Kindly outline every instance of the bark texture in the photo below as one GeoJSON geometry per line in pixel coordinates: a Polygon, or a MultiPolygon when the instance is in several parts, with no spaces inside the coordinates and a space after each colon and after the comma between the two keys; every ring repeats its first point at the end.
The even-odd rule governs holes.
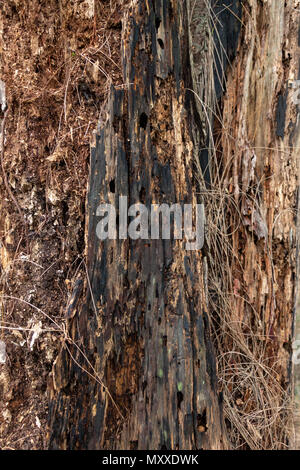
{"type": "MultiPolygon", "coordinates": [[[[240,325],[244,336],[249,338],[247,346],[255,355],[254,343],[260,352],[260,364],[273,375],[266,391],[272,398],[273,406],[262,413],[271,412],[270,417],[275,420],[280,409],[281,418],[290,406],[289,399],[292,393],[292,368],[291,357],[295,311],[297,217],[297,206],[299,146],[299,106],[293,101],[294,83],[299,77],[299,1],[282,2],[250,0],[242,3],[241,32],[236,57],[226,72],[226,90],[220,103],[220,122],[216,120],[214,131],[218,164],[223,178],[223,188],[234,202],[235,210],[229,211],[229,228],[232,252],[230,274],[233,286],[230,304],[232,324],[240,325]]],[[[262,427],[258,434],[261,445],[267,448],[277,445],[287,447],[287,424],[276,445],[275,428],[269,437],[262,427]]],[[[245,403],[249,406],[251,393],[241,387],[238,392],[242,394],[239,405],[245,403]]],[[[264,395],[262,382],[257,375],[257,389],[264,395]]],[[[255,448],[258,444],[250,439],[250,447],[255,448]]],[[[251,431],[250,424],[247,432],[251,431]]]]}
{"type": "Polygon", "coordinates": [[[90,154],[90,131],[97,126],[100,109],[106,100],[112,83],[116,86],[122,85],[123,79],[120,64],[120,16],[125,0],[110,2],[91,0],[7,0],[0,2],[0,91],[5,84],[7,110],[1,99],[0,120],[1,161],[0,170],[0,335],[6,345],[7,361],[0,366],[0,449],[20,449],[27,450],[44,448],[48,406],[47,393],[47,380],[54,361],[61,346],[61,323],[68,295],[71,291],[75,272],[83,268],[85,219],[85,200],[90,154]]]}
{"type": "Polygon", "coordinates": [[[209,321],[213,317],[219,364],[219,381],[224,393],[226,419],[232,442],[239,448],[285,448],[299,445],[292,439],[291,402],[293,391],[292,345],[299,300],[297,293],[297,232],[299,128],[298,106],[293,99],[295,80],[299,79],[299,1],[218,1],[208,7],[206,1],[186,2],[171,0],[136,1],[131,4],[124,21],[122,52],[126,89],[112,91],[107,117],[95,139],[91,160],[87,210],[88,217],[87,238],[88,279],[82,298],[75,292],[68,310],[66,342],[55,364],[50,386],[50,447],[68,449],[98,448],[119,449],[216,449],[229,447],[224,429],[209,321]],[[151,203],[196,202],[199,193],[206,201],[208,213],[207,243],[204,251],[188,253],[183,242],[162,240],[148,242],[127,240],[100,242],[96,236],[96,209],[100,203],[110,203],[118,207],[119,195],[127,196],[130,204],[141,202],[150,207],[151,203]]]}
{"type": "Polygon", "coordinates": [[[92,150],[87,213],[88,213],[87,244],[88,276],[87,295],[68,312],[67,329],[69,336],[78,346],[66,342],[55,364],[50,395],[50,447],[68,449],[201,449],[217,449],[226,447],[217,387],[214,354],[211,346],[204,285],[202,251],[185,251],[185,241],[163,240],[119,240],[100,242],[96,235],[96,210],[100,203],[110,203],[118,207],[119,195],[128,196],[129,205],[140,202],[149,207],[153,203],[196,203],[196,185],[193,135],[203,138],[194,95],[188,91],[192,85],[187,2],[173,0],[133,1],[124,21],[125,26],[122,49],[126,90],[112,90],[107,119],[102,126],[92,150]],[[84,351],[89,365],[78,348],[84,351]],[[83,371],[83,366],[96,380],[83,371]]]}

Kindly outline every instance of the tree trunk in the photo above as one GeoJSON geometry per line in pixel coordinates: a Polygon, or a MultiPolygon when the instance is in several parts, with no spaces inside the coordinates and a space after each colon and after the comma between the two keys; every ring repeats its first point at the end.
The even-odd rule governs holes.
{"type": "Polygon", "coordinates": [[[102,127],[92,151],[88,197],[87,260],[88,283],[86,300],[69,313],[67,332],[78,347],[67,342],[55,364],[50,404],[50,447],[69,449],[98,448],[121,449],[216,449],[224,447],[226,439],[223,435],[221,413],[217,391],[215,360],[210,339],[207,304],[204,282],[202,251],[185,251],[185,240],[107,240],[101,243],[96,236],[96,210],[100,203],[110,203],[119,209],[119,196],[128,196],[128,206],[140,202],[148,207],[152,204],[197,203],[193,135],[202,133],[193,116],[198,116],[194,96],[188,89],[192,87],[187,2],[158,0],[152,2],[136,1],[127,13],[122,49],[126,90],[112,90],[107,119],[102,127]]]}
{"type": "Polygon", "coordinates": [[[55,364],[49,387],[50,393],[49,441],[51,448],[74,449],[209,449],[230,448],[221,415],[224,408],[229,439],[236,448],[265,449],[286,448],[292,445],[291,400],[293,393],[292,347],[297,306],[296,283],[297,206],[299,133],[298,108],[293,98],[299,69],[298,33],[299,25],[298,1],[253,0],[220,2],[165,0],[134,1],[125,14],[122,48],[123,65],[126,88],[112,91],[106,119],[101,125],[92,148],[87,210],[87,278],[83,296],[77,296],[79,281],[68,309],[65,344],[55,364]],[[96,236],[97,208],[101,203],[110,203],[119,209],[119,195],[128,196],[128,205],[140,202],[146,205],[205,202],[206,215],[206,242],[203,250],[187,251],[183,240],[113,240],[100,242],[96,236]],[[212,342],[217,346],[218,372],[212,342]]]}
{"type": "Polygon", "coordinates": [[[231,363],[232,376],[244,385],[237,391],[231,390],[231,399],[239,400],[241,413],[236,405],[239,429],[245,421],[244,437],[250,448],[266,448],[287,447],[289,443],[287,430],[291,429],[290,412],[293,381],[291,361],[295,312],[297,212],[299,138],[298,106],[293,98],[295,91],[294,86],[299,74],[299,13],[297,1],[277,2],[269,0],[261,2],[251,0],[243,3],[243,13],[241,23],[241,37],[236,59],[227,69],[226,92],[220,107],[221,124],[215,124],[216,157],[221,168],[222,188],[229,196],[226,204],[228,209],[227,223],[230,236],[230,297],[228,301],[232,334],[229,340],[232,349],[243,356],[241,361],[234,357],[235,367],[231,363]],[[258,415],[253,419],[241,415],[252,401],[257,403],[253,406],[257,412],[264,409],[266,429],[260,428],[258,415]],[[248,370],[257,384],[247,380],[241,382],[237,364],[243,362],[243,372],[248,370]],[[258,429],[258,435],[248,438],[252,425],[258,429]],[[260,389],[260,399],[255,396],[260,389]]]}

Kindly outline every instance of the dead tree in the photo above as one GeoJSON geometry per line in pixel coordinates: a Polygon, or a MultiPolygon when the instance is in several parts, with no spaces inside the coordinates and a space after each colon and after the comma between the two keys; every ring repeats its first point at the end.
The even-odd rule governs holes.
{"type": "MultiPolygon", "coordinates": [[[[222,129],[216,124],[217,153],[221,156],[224,179],[224,184],[239,210],[230,215],[230,228],[232,235],[233,262],[230,271],[235,286],[231,312],[231,321],[245,326],[244,332],[245,336],[252,331],[258,339],[257,347],[261,352],[260,364],[272,370],[272,380],[266,390],[266,395],[273,396],[271,406],[264,406],[270,409],[270,428],[272,429],[271,419],[278,416],[277,431],[283,417],[290,405],[288,401],[292,394],[293,382],[293,366],[291,360],[294,324],[297,307],[295,308],[297,225],[297,194],[299,182],[299,105],[297,83],[299,76],[299,14],[297,1],[275,2],[269,0],[262,2],[252,1],[242,2],[241,35],[236,57],[226,74],[226,91],[221,105],[222,129]]],[[[285,448],[289,443],[285,426],[285,432],[275,438],[275,427],[264,445],[270,449],[276,440],[285,448]]]]}
{"type": "Polygon", "coordinates": [[[246,363],[257,363],[259,396],[270,400],[271,408],[263,407],[256,416],[263,416],[271,431],[262,437],[246,418],[258,395],[250,386],[236,396],[233,389],[224,392],[226,417],[245,417],[246,423],[239,444],[257,449],[257,434],[264,448],[287,447],[290,443],[287,430],[288,417],[293,385],[292,347],[296,313],[299,303],[296,291],[297,198],[299,138],[298,105],[294,95],[299,66],[298,36],[299,28],[298,1],[251,0],[214,2],[173,0],[135,1],[125,14],[122,49],[125,89],[112,91],[108,113],[92,149],[88,203],[87,251],[88,279],[85,283],[86,294],[70,306],[67,322],[67,340],[56,362],[50,385],[50,448],[167,449],[216,449],[229,447],[224,428],[209,318],[214,319],[231,362],[233,384],[239,380],[236,371],[246,363]],[[97,207],[103,202],[118,206],[119,195],[127,196],[130,204],[141,202],[148,207],[153,203],[202,202],[198,193],[207,201],[209,233],[204,251],[187,252],[181,240],[119,240],[100,242],[96,237],[97,207]],[[219,237],[220,205],[215,216],[210,201],[216,193],[222,203],[230,199],[222,214],[226,224],[225,237],[213,243],[213,226],[219,237]],[[278,442],[272,434],[275,424],[279,432],[278,442]],[[220,248],[220,240],[227,246],[227,252],[220,248]],[[226,317],[222,320],[226,300],[226,317]]]}
{"type": "Polygon", "coordinates": [[[129,205],[140,202],[148,207],[153,203],[197,203],[194,151],[194,140],[203,138],[200,118],[191,88],[192,83],[187,2],[163,0],[133,2],[124,19],[125,28],[122,47],[124,74],[126,86],[124,90],[112,89],[107,118],[96,138],[95,146],[92,150],[87,209],[88,218],[87,241],[88,282],[86,299],[69,310],[67,332],[77,346],[66,342],[55,364],[50,397],[50,447],[68,449],[179,449],[222,448],[227,440],[223,436],[221,410],[217,389],[215,359],[210,340],[202,251],[185,251],[185,240],[114,240],[99,242],[96,233],[96,210],[100,203],[110,203],[118,208],[120,194],[128,197],[129,205]]]}

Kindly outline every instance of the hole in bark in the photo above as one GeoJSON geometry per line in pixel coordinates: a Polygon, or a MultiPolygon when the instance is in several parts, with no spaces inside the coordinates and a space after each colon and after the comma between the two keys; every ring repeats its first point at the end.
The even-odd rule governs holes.
{"type": "Polygon", "coordinates": [[[145,130],[147,126],[148,120],[148,116],[143,112],[140,116],[140,127],[141,127],[145,130]]]}
{"type": "Polygon", "coordinates": [[[139,199],[141,203],[145,204],[146,195],[146,191],[144,187],[142,187],[139,193],[139,199]]]}
{"type": "Polygon", "coordinates": [[[114,256],[113,255],[114,253],[113,248],[111,248],[109,254],[109,263],[112,264],[114,260],[114,256]]]}
{"type": "Polygon", "coordinates": [[[163,345],[166,346],[167,346],[167,336],[165,336],[167,335],[163,336],[163,345]]]}
{"type": "Polygon", "coordinates": [[[109,184],[110,190],[111,193],[115,193],[115,180],[111,180],[109,184]]]}
{"type": "Polygon", "coordinates": [[[147,381],[144,381],[142,384],[142,392],[144,393],[145,390],[147,386],[147,381]]]}
{"type": "Polygon", "coordinates": [[[183,394],[180,390],[178,393],[177,391],[177,406],[179,410],[181,408],[181,404],[183,400],[183,394]]]}
{"type": "Polygon", "coordinates": [[[163,40],[159,38],[158,41],[158,43],[162,50],[163,49],[164,51],[164,44],[163,40]]]}
{"type": "Polygon", "coordinates": [[[197,415],[197,427],[199,432],[206,432],[208,428],[207,427],[207,419],[206,408],[205,408],[202,413],[197,415]]]}
{"type": "Polygon", "coordinates": [[[161,19],[160,17],[156,17],[155,21],[156,29],[157,31],[159,28],[161,23],[161,19]]]}

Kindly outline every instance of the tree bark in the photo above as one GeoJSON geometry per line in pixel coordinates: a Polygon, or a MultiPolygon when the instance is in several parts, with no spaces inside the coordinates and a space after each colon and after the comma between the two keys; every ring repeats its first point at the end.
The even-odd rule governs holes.
{"type": "Polygon", "coordinates": [[[224,392],[224,409],[231,440],[238,448],[286,448],[292,445],[291,405],[294,385],[292,356],[296,314],[299,307],[296,284],[299,133],[298,107],[293,100],[293,85],[299,76],[299,2],[295,0],[284,2],[270,0],[224,1],[211,3],[170,0],[136,1],[125,14],[122,49],[126,88],[112,91],[106,122],[102,124],[91,153],[90,179],[88,192],[87,261],[88,280],[82,297],[74,296],[68,310],[65,344],[55,364],[50,386],[49,448],[76,449],[217,449],[230,447],[224,429],[218,378],[224,392]],[[96,235],[96,209],[102,202],[118,206],[120,194],[128,197],[129,205],[140,202],[146,204],[205,202],[207,211],[207,238],[204,251],[188,252],[182,240],[119,240],[100,242],[96,235]],[[216,342],[220,368],[217,375],[212,339],[216,342]],[[212,337],[210,318],[216,331],[212,337]]]}
{"type": "Polygon", "coordinates": [[[226,351],[238,351],[230,366],[232,371],[231,382],[244,384],[230,396],[240,404],[231,403],[239,422],[235,423],[240,430],[244,414],[246,425],[244,436],[250,448],[278,446],[284,448],[291,444],[291,427],[290,412],[293,383],[292,347],[294,336],[295,308],[296,269],[297,221],[297,208],[299,146],[299,105],[293,100],[295,80],[299,78],[299,1],[282,2],[250,0],[242,3],[241,32],[236,57],[226,71],[225,93],[219,104],[220,113],[214,124],[214,137],[217,165],[220,170],[224,200],[231,201],[226,204],[228,231],[227,243],[230,247],[230,275],[228,303],[230,313],[231,331],[226,351]],[[250,427],[258,424],[257,416],[252,422],[242,405],[260,401],[264,402],[259,413],[266,413],[265,430],[258,432],[258,441],[250,427]],[[244,372],[248,362],[257,363],[257,376],[252,372],[256,385],[247,387],[238,374],[238,363],[242,360],[244,372]],[[239,347],[238,331],[244,342],[244,347],[239,347]],[[255,388],[260,390],[260,398],[255,398],[255,388]]]}
{"type": "Polygon", "coordinates": [[[218,449],[227,445],[222,426],[221,408],[217,391],[215,359],[210,339],[207,304],[204,282],[202,251],[185,251],[185,240],[108,240],[100,243],[96,235],[96,210],[100,203],[110,203],[118,208],[120,194],[128,197],[128,205],[140,202],[150,208],[151,204],[197,203],[194,151],[194,139],[203,137],[194,96],[189,90],[192,86],[187,1],[156,0],[152,2],[134,1],[127,13],[122,48],[126,90],[112,90],[107,119],[102,126],[91,154],[90,178],[88,195],[87,262],[88,281],[86,298],[77,303],[72,302],[67,321],[68,339],[55,364],[50,391],[50,448],[78,449],[218,449]],[[77,345],[70,343],[70,337],[77,345]]]}

